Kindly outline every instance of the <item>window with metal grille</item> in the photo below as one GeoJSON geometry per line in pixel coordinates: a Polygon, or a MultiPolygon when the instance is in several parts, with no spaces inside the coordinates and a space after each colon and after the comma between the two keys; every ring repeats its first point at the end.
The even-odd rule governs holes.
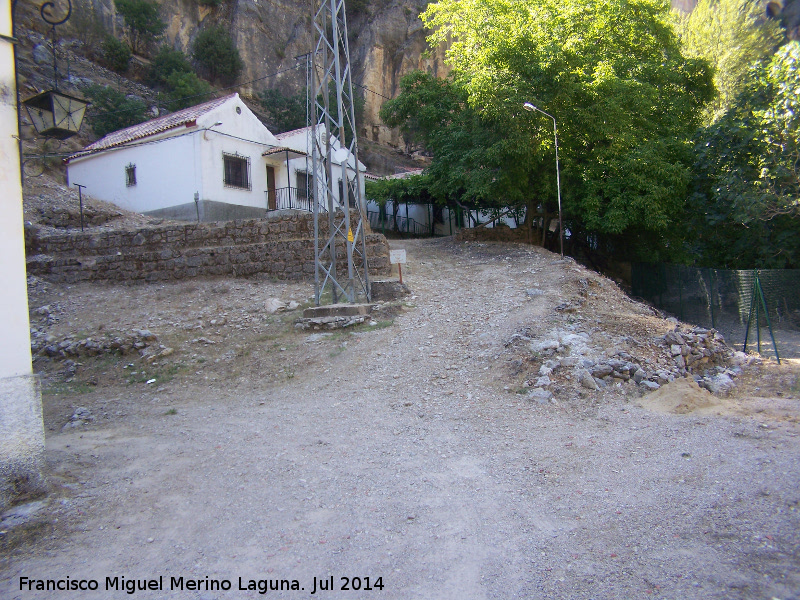
{"type": "Polygon", "coordinates": [[[125,167],[126,185],[127,187],[131,187],[136,185],[137,181],[136,180],[136,164],[131,163],[125,167]]]}
{"type": "Polygon", "coordinates": [[[310,185],[310,174],[306,172],[302,171],[296,171],[296,182],[297,194],[298,198],[304,200],[308,199],[309,195],[308,193],[310,185]]]}
{"type": "Polygon", "coordinates": [[[342,180],[343,179],[339,179],[339,197],[341,202],[347,199],[350,207],[355,207],[355,197],[353,188],[350,186],[354,183],[350,182],[350,185],[346,185],[347,190],[342,180]]]}
{"type": "Polygon", "coordinates": [[[224,172],[224,185],[228,187],[232,187],[249,190],[251,189],[250,170],[250,158],[236,154],[223,154],[224,172]]]}

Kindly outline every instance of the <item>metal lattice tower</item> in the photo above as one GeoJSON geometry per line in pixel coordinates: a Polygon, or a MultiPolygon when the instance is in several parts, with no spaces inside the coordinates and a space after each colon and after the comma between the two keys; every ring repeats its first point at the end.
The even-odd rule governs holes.
{"type": "Polygon", "coordinates": [[[313,140],[312,148],[315,246],[315,300],[319,307],[327,289],[331,290],[331,303],[370,301],[370,288],[365,242],[366,207],[362,192],[362,174],[359,170],[353,89],[352,84],[344,0],[312,0],[314,51],[310,57],[312,76],[312,102],[315,108],[311,112],[313,140]],[[326,232],[321,231],[319,218],[327,216],[328,228],[326,232]],[[332,144],[331,136],[337,136],[339,145],[332,144]],[[353,175],[348,175],[348,164],[352,165],[353,175]]]}

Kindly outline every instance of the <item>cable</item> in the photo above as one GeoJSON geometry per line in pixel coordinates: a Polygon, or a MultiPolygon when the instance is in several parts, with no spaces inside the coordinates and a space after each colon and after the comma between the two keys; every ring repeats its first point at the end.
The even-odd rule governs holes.
{"type": "MultiPolygon", "coordinates": [[[[238,88],[282,74],[299,68],[305,65],[297,65],[248,81],[217,89],[204,93],[172,99],[169,101],[178,101],[220,94],[218,93],[233,89],[238,88]]],[[[93,113],[94,116],[115,114],[120,113],[131,112],[131,109],[119,109],[119,110],[99,112],[93,113]]],[[[158,100],[154,103],[158,106],[162,104],[158,100]]]]}

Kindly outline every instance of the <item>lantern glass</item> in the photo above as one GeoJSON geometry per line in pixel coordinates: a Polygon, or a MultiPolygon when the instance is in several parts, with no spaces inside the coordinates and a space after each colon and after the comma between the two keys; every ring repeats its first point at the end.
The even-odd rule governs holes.
{"type": "Polygon", "coordinates": [[[23,102],[26,108],[29,117],[37,132],[41,135],[58,139],[66,139],[78,133],[87,107],[88,103],[81,99],[58,91],[48,90],[23,102]]]}

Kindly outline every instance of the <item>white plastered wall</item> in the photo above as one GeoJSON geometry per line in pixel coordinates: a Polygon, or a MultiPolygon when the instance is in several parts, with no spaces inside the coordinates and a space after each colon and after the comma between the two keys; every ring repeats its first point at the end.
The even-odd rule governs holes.
{"type": "Polygon", "coordinates": [[[195,185],[197,168],[195,157],[196,138],[203,134],[195,128],[181,127],[179,132],[171,132],[170,137],[149,138],[146,144],[111,149],[90,156],[74,159],[68,164],[69,181],[70,185],[80,184],[86,186],[84,192],[95,198],[110,202],[124,209],[137,212],[146,212],[192,202],[195,191],[199,191],[195,185]],[[127,186],[126,170],[130,165],[135,168],[136,185],[127,186]]]}
{"type": "Polygon", "coordinates": [[[44,460],[44,434],[42,422],[41,397],[36,379],[32,372],[24,242],[22,199],[18,138],[18,124],[16,98],[16,80],[11,40],[12,32],[10,2],[5,2],[0,7],[0,31],[5,37],[0,40],[0,280],[3,284],[3,291],[0,295],[0,329],[3,335],[0,345],[0,511],[19,497],[43,491],[44,483],[41,470],[44,460]]]}

